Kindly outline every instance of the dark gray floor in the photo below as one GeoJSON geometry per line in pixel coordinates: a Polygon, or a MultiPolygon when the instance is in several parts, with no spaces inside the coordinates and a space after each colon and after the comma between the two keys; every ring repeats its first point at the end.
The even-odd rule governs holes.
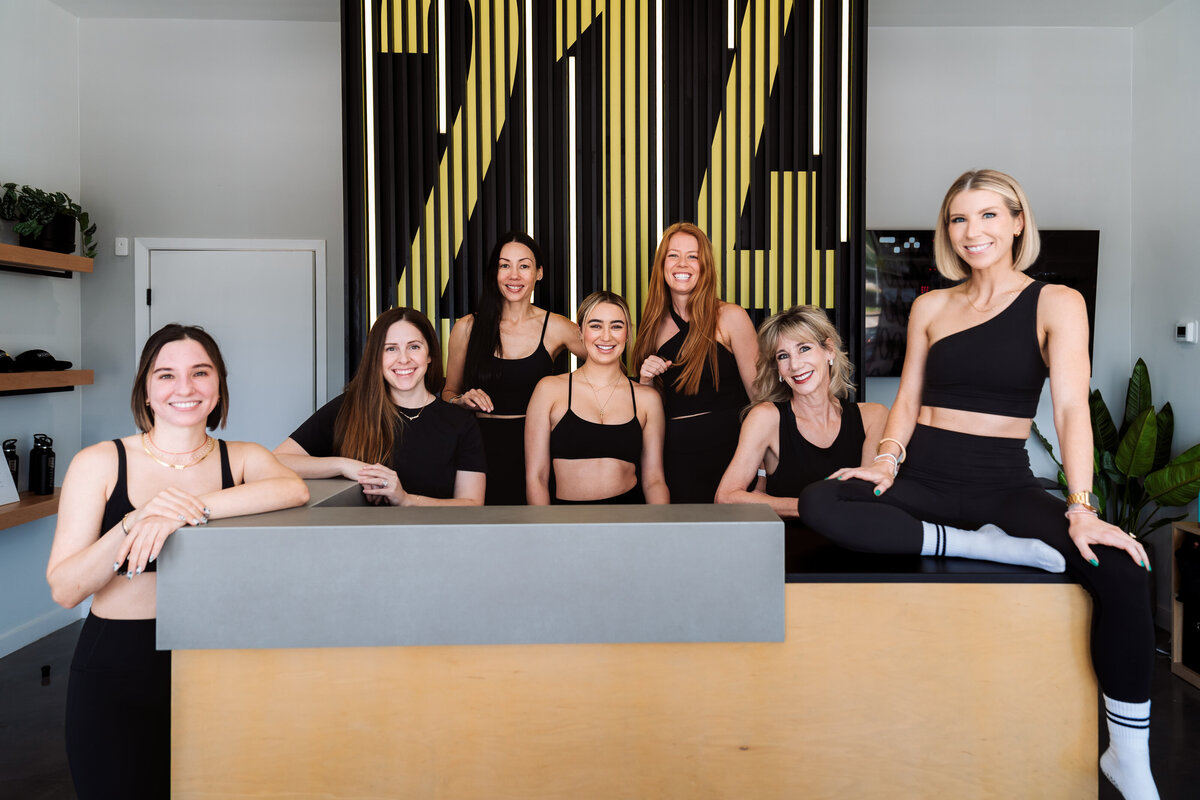
{"type": "MultiPolygon", "coordinates": [[[[82,622],[58,631],[0,660],[0,798],[19,800],[68,800],[74,797],[65,759],[62,728],[70,659],[82,622]],[[41,677],[48,666],[49,679],[41,677]]],[[[1151,738],[1153,768],[1163,800],[1194,800],[1200,797],[1200,690],[1170,674],[1168,657],[1160,654],[1156,659],[1151,738]]],[[[1101,776],[1099,800],[1121,800],[1119,795],[1101,776]]],[[[1100,748],[1105,747],[1107,738],[1102,726],[1100,748]]],[[[1160,646],[1166,649],[1166,636],[1160,632],[1160,646]]]]}

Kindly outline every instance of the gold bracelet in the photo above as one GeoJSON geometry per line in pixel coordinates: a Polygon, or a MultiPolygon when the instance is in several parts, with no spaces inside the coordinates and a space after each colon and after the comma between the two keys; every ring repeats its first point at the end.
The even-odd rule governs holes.
{"type": "Polygon", "coordinates": [[[120,524],[124,534],[127,535],[131,532],[126,525],[127,518],[131,512],[127,512],[122,518],[120,524]]]}
{"type": "Polygon", "coordinates": [[[900,453],[898,459],[898,463],[903,463],[906,459],[906,449],[903,443],[896,439],[888,437],[880,440],[877,446],[877,451],[884,444],[889,442],[894,443],[900,448],[900,453]]]}

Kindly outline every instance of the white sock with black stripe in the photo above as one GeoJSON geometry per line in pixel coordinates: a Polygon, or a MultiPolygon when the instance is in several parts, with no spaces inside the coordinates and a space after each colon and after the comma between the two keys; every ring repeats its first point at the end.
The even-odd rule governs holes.
{"type": "Polygon", "coordinates": [[[990,524],[985,524],[975,531],[971,531],[923,521],[923,539],[921,555],[971,558],[1038,568],[1053,573],[1065,572],[1065,560],[1059,552],[1040,540],[1036,539],[1010,536],[997,526],[990,524]]]}
{"type": "Polygon", "coordinates": [[[1148,747],[1149,733],[1150,702],[1132,703],[1117,701],[1105,695],[1104,700],[1110,741],[1109,747],[1100,760],[1100,766],[1103,773],[1126,800],[1160,800],[1151,772],[1148,747]]]}

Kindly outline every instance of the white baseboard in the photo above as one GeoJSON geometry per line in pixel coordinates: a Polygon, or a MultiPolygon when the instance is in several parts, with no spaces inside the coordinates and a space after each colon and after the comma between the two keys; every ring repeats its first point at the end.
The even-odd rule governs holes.
{"type": "Polygon", "coordinates": [[[57,608],[14,628],[0,633],[0,657],[6,656],[15,651],[83,618],[91,604],[84,604],[72,609],[57,608]]]}

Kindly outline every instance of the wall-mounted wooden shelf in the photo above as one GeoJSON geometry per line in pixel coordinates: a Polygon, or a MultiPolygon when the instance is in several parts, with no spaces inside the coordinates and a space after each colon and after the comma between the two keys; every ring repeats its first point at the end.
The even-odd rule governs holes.
{"type": "Polygon", "coordinates": [[[0,373],[0,394],[64,390],[83,385],[92,385],[94,381],[94,374],[92,370],[64,370],[62,371],[42,371],[34,372],[0,373]]]}
{"type": "Polygon", "coordinates": [[[20,492],[20,498],[17,502],[0,505],[0,530],[12,527],[53,515],[57,513],[61,488],[56,487],[52,495],[37,495],[30,492],[20,492]]]}
{"type": "Polygon", "coordinates": [[[52,273],[63,272],[93,272],[93,259],[74,255],[70,255],[0,243],[0,265],[28,270],[34,270],[52,273]]]}
{"type": "Polygon", "coordinates": [[[1171,669],[1172,673],[1195,686],[1200,687],[1200,673],[1184,664],[1182,658],[1183,620],[1183,603],[1179,600],[1180,582],[1180,575],[1176,562],[1175,554],[1182,544],[1185,536],[1200,536],[1200,524],[1187,522],[1178,522],[1173,525],[1170,558],[1172,571],[1171,588],[1172,612],[1172,644],[1171,669]]]}

